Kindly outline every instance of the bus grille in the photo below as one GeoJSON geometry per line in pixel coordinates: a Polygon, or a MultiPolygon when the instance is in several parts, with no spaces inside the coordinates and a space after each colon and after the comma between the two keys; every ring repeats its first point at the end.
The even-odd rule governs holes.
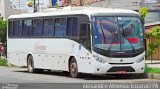
{"type": "Polygon", "coordinates": [[[113,67],[106,72],[113,72],[122,71],[131,72],[135,72],[135,71],[132,67],[128,66],[124,67],[113,67]]]}

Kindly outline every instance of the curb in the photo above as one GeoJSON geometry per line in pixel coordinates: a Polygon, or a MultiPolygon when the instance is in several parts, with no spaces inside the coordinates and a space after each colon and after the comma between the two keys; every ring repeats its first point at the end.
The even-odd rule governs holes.
{"type": "Polygon", "coordinates": [[[151,74],[145,74],[148,79],[159,79],[160,81],[160,74],[153,74],[149,73],[151,74]]]}
{"type": "Polygon", "coordinates": [[[160,80],[160,74],[148,73],[144,73],[140,74],[136,74],[132,77],[143,79],[156,79],[160,80]]]}

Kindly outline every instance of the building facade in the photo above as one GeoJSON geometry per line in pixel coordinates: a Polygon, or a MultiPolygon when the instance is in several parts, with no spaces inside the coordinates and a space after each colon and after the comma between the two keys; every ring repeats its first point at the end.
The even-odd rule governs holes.
{"type": "Polygon", "coordinates": [[[160,6],[156,6],[156,4],[160,3],[160,0],[102,0],[104,1],[92,3],[90,6],[97,6],[111,8],[116,8],[129,9],[137,11],[139,10],[139,8],[146,6],[144,7],[148,7],[149,11],[149,12],[146,17],[145,19],[145,23],[150,23],[158,21],[160,21],[160,6]]]}
{"type": "Polygon", "coordinates": [[[142,7],[144,7],[144,6],[149,8],[149,12],[146,17],[145,19],[145,23],[150,23],[158,21],[160,21],[160,6],[159,2],[160,4],[160,0],[72,0],[72,5],[77,6],[83,5],[84,6],[102,7],[109,8],[116,8],[129,9],[137,11],[142,7]],[[159,5],[155,5],[158,4],[159,4],[159,5]]]}
{"type": "MultiPolygon", "coordinates": [[[[27,2],[30,0],[0,0],[0,10],[1,18],[2,16],[5,20],[6,19],[11,15],[19,14],[26,13],[33,13],[33,7],[31,7],[27,6],[27,2]]],[[[39,5],[40,7],[41,5],[40,9],[46,8],[48,6],[44,5],[45,3],[46,2],[42,2],[45,0],[39,0],[39,5]]],[[[37,2],[38,0],[36,0],[36,4],[37,6],[37,2]]],[[[48,2],[50,0],[46,1],[48,0],[45,1],[48,2]]]]}
{"type": "MultiPolygon", "coordinates": [[[[149,43],[154,43],[155,41],[155,39],[153,38],[148,38],[147,39],[146,34],[151,31],[153,27],[157,26],[160,27],[160,21],[156,22],[150,23],[145,24],[145,30],[146,28],[145,33],[146,45],[146,49],[150,48],[149,47],[149,43]]],[[[149,59],[158,60],[160,60],[160,47],[158,48],[157,48],[155,52],[149,59]]]]}
{"type": "Polygon", "coordinates": [[[1,16],[3,19],[7,19],[10,15],[17,14],[18,14],[18,10],[17,10],[10,8],[10,0],[0,0],[0,12],[1,16]]]}

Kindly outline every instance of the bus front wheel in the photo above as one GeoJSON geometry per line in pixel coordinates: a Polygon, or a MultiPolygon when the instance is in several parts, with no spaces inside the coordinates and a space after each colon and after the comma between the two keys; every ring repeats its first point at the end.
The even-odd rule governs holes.
{"type": "Polygon", "coordinates": [[[78,77],[78,69],[76,59],[73,57],[70,61],[69,66],[69,70],[71,77],[75,78],[78,77]]]}

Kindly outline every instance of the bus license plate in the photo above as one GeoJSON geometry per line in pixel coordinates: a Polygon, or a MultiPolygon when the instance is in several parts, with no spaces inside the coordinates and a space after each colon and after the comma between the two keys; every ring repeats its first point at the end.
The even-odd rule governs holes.
{"type": "Polygon", "coordinates": [[[116,71],[117,74],[126,74],[126,71],[116,71]]]}

